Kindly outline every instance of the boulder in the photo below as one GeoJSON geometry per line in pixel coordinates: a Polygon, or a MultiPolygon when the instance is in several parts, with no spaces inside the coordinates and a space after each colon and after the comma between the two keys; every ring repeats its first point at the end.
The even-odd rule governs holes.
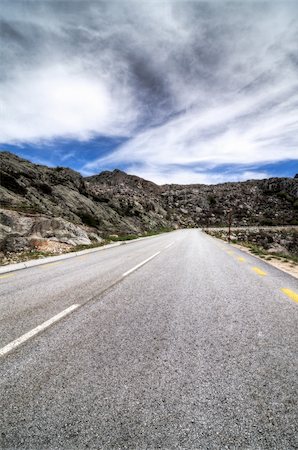
{"type": "Polygon", "coordinates": [[[86,245],[91,244],[91,240],[89,238],[87,233],[80,227],[76,225],[66,221],[60,218],[41,218],[36,220],[32,226],[30,233],[31,237],[40,237],[49,240],[57,241],[74,246],[77,245],[86,245]]]}
{"type": "Polygon", "coordinates": [[[11,234],[6,237],[6,238],[2,245],[5,252],[13,253],[14,252],[28,251],[28,250],[32,249],[32,246],[29,239],[27,237],[21,236],[17,234],[11,234]]]}
{"type": "Polygon", "coordinates": [[[270,253],[275,254],[282,254],[289,255],[290,253],[287,248],[282,245],[278,244],[280,243],[276,243],[272,245],[266,250],[270,253]]]}

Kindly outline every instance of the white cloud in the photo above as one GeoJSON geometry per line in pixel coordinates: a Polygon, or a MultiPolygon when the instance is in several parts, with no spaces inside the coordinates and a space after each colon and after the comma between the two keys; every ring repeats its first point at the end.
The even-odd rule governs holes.
{"type": "Polygon", "coordinates": [[[292,94],[293,90],[298,87],[298,84],[292,83],[282,90],[277,89],[270,92],[272,101],[277,97],[283,96],[273,108],[269,109],[264,106],[268,101],[268,92],[249,99],[244,97],[223,105],[207,109],[203,112],[191,110],[179,117],[170,120],[161,126],[148,129],[138,135],[123,145],[115,152],[105,157],[91,162],[86,165],[85,169],[96,169],[109,165],[137,163],[152,165],[157,169],[172,165],[194,165],[203,164],[211,167],[221,164],[252,164],[278,161],[297,158],[298,138],[298,111],[296,107],[298,96],[292,94]],[[281,141],[288,137],[295,138],[292,145],[282,146],[281,141]],[[291,102],[288,101],[291,94],[291,102]]]}
{"type": "MultiPolygon", "coordinates": [[[[217,175],[197,174],[197,167],[201,165],[202,170],[224,164],[260,165],[264,163],[297,158],[298,139],[297,76],[298,5],[293,2],[171,2],[124,1],[120,2],[14,2],[3,2],[0,18],[3,41],[0,51],[0,57],[5,70],[0,74],[0,104],[1,110],[0,143],[20,143],[54,139],[59,137],[86,140],[96,135],[129,137],[128,141],[115,152],[104,158],[97,157],[82,168],[83,173],[124,165],[153,180],[190,182],[198,180],[215,181],[217,175]]],[[[218,175],[219,181],[225,175],[218,175]]]]}
{"type": "Polygon", "coordinates": [[[0,142],[34,141],[41,139],[50,139],[59,136],[73,137],[82,140],[87,140],[95,133],[107,135],[122,135],[128,133],[135,119],[132,106],[127,95],[117,96],[105,82],[101,80],[99,76],[95,77],[85,74],[81,71],[63,66],[41,67],[32,71],[25,71],[17,78],[2,85],[3,119],[0,124],[0,142]]]}
{"type": "Polygon", "coordinates": [[[268,172],[246,171],[233,173],[213,173],[195,172],[194,170],[187,168],[180,168],[170,167],[164,168],[144,165],[146,166],[140,167],[133,166],[128,168],[127,172],[133,175],[137,174],[144,179],[152,181],[159,185],[168,184],[215,184],[234,181],[242,181],[252,179],[261,179],[268,178],[268,172]]]}

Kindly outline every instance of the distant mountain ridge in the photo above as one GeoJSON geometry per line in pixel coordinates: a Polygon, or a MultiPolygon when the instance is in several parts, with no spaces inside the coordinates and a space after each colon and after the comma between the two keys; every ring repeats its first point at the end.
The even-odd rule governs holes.
{"type": "Polygon", "coordinates": [[[166,185],[160,186],[136,176],[127,174],[119,170],[108,171],[89,177],[84,177],[74,170],[60,167],[55,168],[34,164],[8,152],[0,152],[0,250],[7,251],[8,247],[13,249],[14,245],[7,245],[14,235],[14,241],[27,243],[34,239],[47,239],[62,242],[68,245],[99,240],[107,234],[117,234],[142,233],[146,231],[168,228],[211,226],[224,226],[227,222],[228,212],[231,208],[234,226],[259,225],[298,225],[298,178],[275,178],[227,183],[215,185],[166,185]]]}

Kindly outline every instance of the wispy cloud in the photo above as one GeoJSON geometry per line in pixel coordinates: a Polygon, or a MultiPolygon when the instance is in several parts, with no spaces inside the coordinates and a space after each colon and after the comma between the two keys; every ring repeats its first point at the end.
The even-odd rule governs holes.
{"type": "Polygon", "coordinates": [[[0,97],[2,116],[0,127],[0,143],[14,143],[47,141],[61,137],[87,141],[95,136],[125,137],[125,143],[109,154],[102,156],[100,149],[81,170],[86,173],[119,166],[158,182],[210,182],[266,176],[266,172],[249,168],[297,157],[298,139],[298,3],[288,1],[262,2],[186,2],[169,0],[165,2],[126,1],[120,2],[14,2],[2,1],[1,23],[1,60],[5,69],[0,76],[0,97]],[[238,165],[239,170],[233,174],[216,173],[215,168],[224,164],[238,165]]]}
{"type": "MultiPolygon", "coordinates": [[[[203,170],[197,170],[193,168],[173,166],[162,167],[162,166],[155,167],[155,166],[144,165],[139,167],[134,166],[128,167],[127,172],[131,174],[136,174],[136,173],[144,179],[151,180],[160,185],[165,184],[214,184],[223,183],[227,181],[231,182],[236,181],[243,181],[253,179],[263,179],[268,177],[268,173],[264,171],[243,170],[243,168],[237,169],[235,166],[233,171],[225,172],[214,172],[202,169],[203,170]]],[[[90,173],[86,173],[86,175],[90,175],[90,173]]]]}

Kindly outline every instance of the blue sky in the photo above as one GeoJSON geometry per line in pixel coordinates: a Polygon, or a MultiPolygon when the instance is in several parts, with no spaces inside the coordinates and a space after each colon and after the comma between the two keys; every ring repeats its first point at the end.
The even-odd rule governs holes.
{"type": "MultiPolygon", "coordinates": [[[[92,161],[99,156],[106,156],[123,144],[127,139],[123,138],[101,137],[98,137],[84,141],[80,141],[70,138],[62,139],[58,138],[37,143],[24,143],[20,145],[8,144],[1,144],[1,151],[9,151],[14,153],[23,158],[28,159],[35,163],[50,166],[65,166],[70,167],[75,170],[84,172],[83,168],[88,162],[92,161]]],[[[89,170],[84,174],[89,175],[89,170]]],[[[90,173],[98,173],[92,171],[90,173]]]]}
{"type": "Polygon", "coordinates": [[[54,166],[68,166],[87,176],[108,169],[119,168],[159,183],[212,183],[278,176],[292,176],[298,172],[298,3],[289,1],[253,2],[198,1],[194,2],[176,1],[155,2],[129,0],[105,2],[43,2],[2,0],[0,16],[1,58],[3,69],[0,74],[0,149],[11,151],[34,162],[54,166]]]}

